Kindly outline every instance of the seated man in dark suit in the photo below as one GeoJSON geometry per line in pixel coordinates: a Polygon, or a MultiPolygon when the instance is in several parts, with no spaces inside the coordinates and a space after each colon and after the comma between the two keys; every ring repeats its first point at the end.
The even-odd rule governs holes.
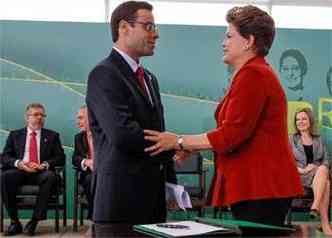
{"type": "Polygon", "coordinates": [[[38,103],[34,103],[27,106],[25,115],[26,127],[18,130],[11,131],[7,139],[3,152],[2,164],[6,169],[1,175],[2,195],[4,203],[11,221],[10,225],[5,233],[8,236],[15,235],[21,233],[23,229],[18,217],[18,213],[16,203],[16,193],[18,188],[23,185],[30,184],[36,184],[40,186],[39,193],[33,213],[32,218],[27,224],[24,229],[25,233],[30,236],[34,235],[38,221],[46,219],[47,207],[47,201],[52,190],[56,182],[56,176],[54,170],[54,166],[63,166],[65,163],[65,155],[60,141],[59,134],[53,131],[43,128],[44,122],[46,116],[44,106],[38,103]]]}
{"type": "Polygon", "coordinates": [[[91,174],[93,167],[93,149],[91,132],[89,129],[87,113],[87,109],[86,106],[82,106],[79,111],[77,115],[77,125],[81,132],[75,135],[75,139],[74,152],[72,158],[72,164],[80,170],[79,179],[79,183],[83,186],[88,202],[89,206],[87,219],[91,219],[92,215],[92,205],[91,188],[91,184],[92,174],[91,174]]]}

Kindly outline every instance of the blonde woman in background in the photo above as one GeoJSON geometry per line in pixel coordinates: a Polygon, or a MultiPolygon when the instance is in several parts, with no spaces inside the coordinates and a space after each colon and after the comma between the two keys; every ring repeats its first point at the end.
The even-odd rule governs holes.
{"type": "Polygon", "coordinates": [[[296,161],[299,174],[300,174],[302,183],[304,187],[308,187],[313,189],[314,199],[312,206],[311,205],[310,217],[313,218],[320,216],[322,229],[325,235],[332,235],[332,230],[330,224],[329,225],[328,213],[330,198],[329,155],[325,144],[315,129],[315,120],[312,112],[310,108],[304,108],[295,114],[294,123],[296,131],[294,134],[290,135],[290,141],[296,161]]]}

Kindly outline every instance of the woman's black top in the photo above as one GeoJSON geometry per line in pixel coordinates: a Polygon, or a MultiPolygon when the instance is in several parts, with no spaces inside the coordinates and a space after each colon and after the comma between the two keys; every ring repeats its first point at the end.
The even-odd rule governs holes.
{"type": "Polygon", "coordinates": [[[309,164],[313,162],[313,145],[303,145],[305,153],[307,160],[307,164],[309,164]]]}

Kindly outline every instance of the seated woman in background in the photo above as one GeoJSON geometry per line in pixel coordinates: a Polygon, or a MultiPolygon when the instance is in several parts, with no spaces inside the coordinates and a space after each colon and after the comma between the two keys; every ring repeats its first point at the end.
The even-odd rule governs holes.
{"type": "Polygon", "coordinates": [[[322,139],[315,130],[315,122],[313,114],[310,108],[305,108],[295,113],[294,124],[296,131],[294,134],[290,135],[290,141],[297,165],[298,171],[300,174],[302,183],[304,187],[312,187],[314,195],[314,200],[311,208],[310,217],[314,218],[320,215],[322,228],[325,235],[332,235],[332,229],[329,224],[328,215],[328,211],[330,199],[330,188],[329,165],[329,157],[327,149],[322,139]]]}

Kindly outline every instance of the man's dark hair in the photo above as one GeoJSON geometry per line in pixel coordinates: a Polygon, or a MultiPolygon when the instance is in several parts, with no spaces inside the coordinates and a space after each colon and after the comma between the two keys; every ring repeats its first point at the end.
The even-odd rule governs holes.
{"type": "Polygon", "coordinates": [[[116,7],[116,8],[112,13],[110,25],[111,23],[112,38],[113,42],[117,42],[119,35],[118,31],[119,29],[119,23],[121,20],[130,21],[135,21],[137,17],[136,12],[137,14],[137,10],[144,9],[152,11],[153,10],[153,6],[147,2],[141,1],[128,1],[123,3],[116,7]]]}
{"type": "Polygon", "coordinates": [[[256,54],[260,56],[265,56],[268,54],[273,42],[275,34],[275,26],[274,21],[270,15],[257,7],[250,5],[240,7],[235,7],[229,10],[226,16],[226,19],[229,24],[233,24],[242,37],[249,39],[250,35],[254,36],[256,42],[254,42],[256,54]]]}

